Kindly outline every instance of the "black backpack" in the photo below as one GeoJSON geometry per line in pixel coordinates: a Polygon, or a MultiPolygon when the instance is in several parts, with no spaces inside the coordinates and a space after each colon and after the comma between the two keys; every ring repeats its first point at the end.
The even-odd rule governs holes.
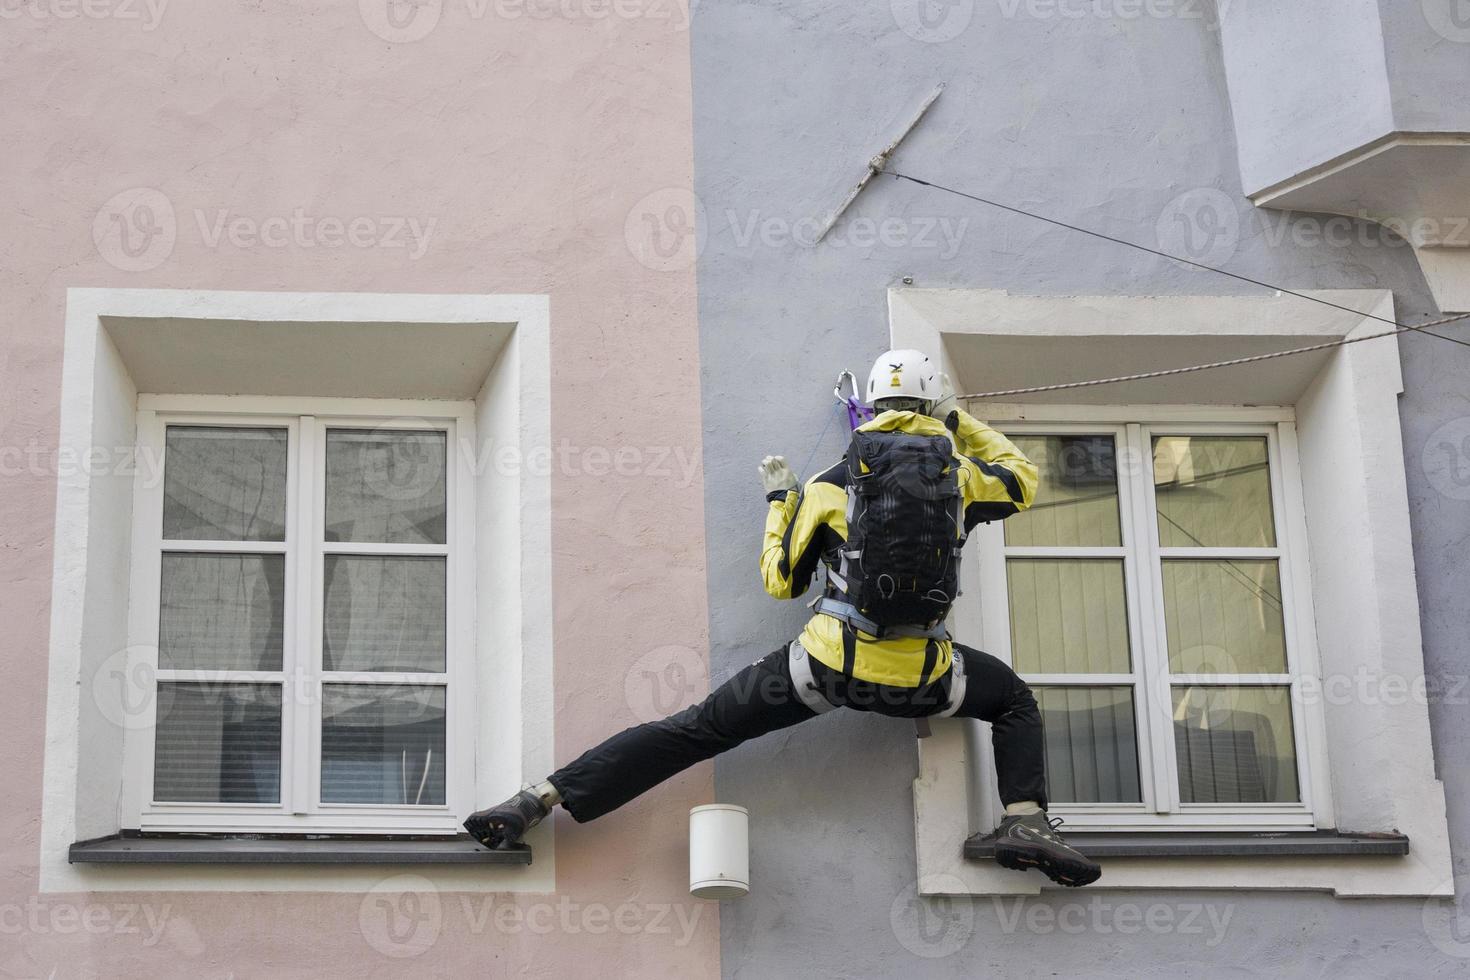
{"type": "Polygon", "coordinates": [[[926,436],[897,431],[855,431],[846,458],[848,494],[847,518],[848,532],[837,575],[832,577],[840,602],[824,602],[825,610],[872,635],[943,635],[944,621],[958,593],[959,559],[963,541],[963,501],[952,443],[947,436],[926,436]]]}

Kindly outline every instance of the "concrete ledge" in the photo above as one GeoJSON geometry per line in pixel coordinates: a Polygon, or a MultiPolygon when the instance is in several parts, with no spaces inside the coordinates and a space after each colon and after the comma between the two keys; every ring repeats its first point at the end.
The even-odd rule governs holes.
{"type": "MultiPolygon", "coordinates": [[[[1073,832],[1066,835],[1068,841],[1091,858],[1143,857],[1180,858],[1210,857],[1408,855],[1410,839],[1398,833],[1351,834],[1328,831],[1307,832],[1247,833],[1138,832],[1134,833],[1073,832]]],[[[976,834],[965,841],[962,852],[967,860],[988,860],[994,857],[994,847],[989,835],[976,834]]]]}
{"type": "Polygon", "coordinates": [[[467,836],[436,839],[239,837],[235,836],[114,836],[73,843],[68,850],[68,863],[119,864],[336,864],[531,865],[532,849],[524,845],[514,849],[489,851],[467,836]]]}

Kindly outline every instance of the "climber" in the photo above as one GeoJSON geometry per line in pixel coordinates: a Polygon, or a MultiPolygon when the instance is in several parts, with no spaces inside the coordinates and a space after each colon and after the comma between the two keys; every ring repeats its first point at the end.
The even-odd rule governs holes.
{"type": "Polygon", "coordinates": [[[765,588],[776,599],[794,599],[807,591],[815,575],[824,579],[814,613],[797,639],[738,672],[703,701],[662,720],[626,729],[498,806],[474,813],[463,824],[487,848],[516,843],[559,803],[580,823],[605,815],[675,774],[754,738],[844,707],[900,718],[961,717],[989,721],[1004,817],[993,835],[997,863],[1017,870],[1036,868],[1061,885],[1082,886],[1099,879],[1101,868],[1066,843],[1048,817],[1041,714],[1029,687],[1002,660],[950,640],[944,623],[958,590],[958,559],[967,534],[978,523],[1004,519],[1030,506],[1038,483],[1037,469],[1006,437],[958,409],[948,380],[922,351],[893,350],[876,360],[865,394],[879,415],[856,428],[846,457],[801,485],[782,456],[767,456],[758,467],[769,505],[760,564],[765,588]]]}

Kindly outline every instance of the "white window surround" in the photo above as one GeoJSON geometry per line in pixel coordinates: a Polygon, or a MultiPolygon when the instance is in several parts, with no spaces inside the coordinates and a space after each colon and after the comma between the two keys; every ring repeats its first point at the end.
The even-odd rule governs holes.
{"type": "MultiPolygon", "coordinates": [[[[1094,418],[1100,404],[1133,422],[1178,421],[1185,405],[1193,421],[1278,422],[1295,418],[1302,501],[1287,503],[1305,513],[1305,546],[1293,578],[1310,588],[1321,677],[1413,682],[1425,677],[1397,403],[1402,387],[1396,340],[1386,339],[1250,366],[1067,392],[1067,405],[1035,396],[987,405],[987,421],[1030,420],[1065,422],[1094,418]]],[[[892,289],[888,295],[892,345],[938,351],[946,369],[966,393],[1172,367],[1378,331],[1383,326],[1368,316],[1394,317],[1392,294],[1382,290],[1334,290],[1313,293],[1362,313],[1341,312],[1290,296],[1058,297],[1012,295],[1002,290],[892,289]]],[[[1312,889],[1349,897],[1453,894],[1443,786],[1436,778],[1426,705],[1412,697],[1358,696],[1356,685],[1348,698],[1323,698],[1326,766],[1314,773],[1319,798],[1331,801],[1324,825],[1347,831],[1396,830],[1410,837],[1410,855],[1403,859],[1302,857],[1108,860],[1102,888],[1312,889]]],[[[989,768],[988,730],[978,722],[936,722],[933,736],[918,742],[920,772],[915,784],[917,874],[921,894],[1035,894],[1041,880],[961,857],[964,839],[995,824],[999,808],[989,768]]],[[[982,600],[957,606],[954,624],[958,637],[983,636],[982,600]]],[[[979,558],[967,555],[967,578],[979,558]]]]}
{"type": "MultiPolygon", "coordinates": [[[[1394,131],[1259,190],[1251,190],[1248,196],[1257,207],[1304,213],[1322,213],[1382,222],[1387,232],[1403,237],[1414,251],[1436,304],[1443,313],[1470,312],[1470,230],[1464,223],[1463,187],[1470,174],[1470,134],[1394,131]]],[[[1280,113],[1280,102],[1272,98],[1272,113],[1280,113]]]]}
{"type": "MultiPolygon", "coordinates": [[[[546,296],[229,292],[72,288],[68,293],[58,459],[91,459],[89,466],[67,467],[58,478],[39,887],[45,892],[128,890],[368,891],[392,870],[381,867],[334,867],[330,876],[304,867],[121,866],[68,865],[68,845],[137,826],[136,800],[129,802],[123,778],[130,717],[126,682],[138,652],[127,649],[130,568],[134,485],[137,471],[150,462],[135,455],[138,413],[196,410],[203,395],[212,407],[249,413],[316,414],[333,398],[344,409],[361,409],[365,398],[382,417],[457,418],[475,430],[474,445],[455,447],[475,464],[474,497],[462,503],[473,527],[474,675],[464,693],[475,717],[472,806],[484,806],[511,793],[527,774],[548,771],[552,764],[550,469],[534,462],[550,445],[549,305],[546,296]]],[[[533,867],[416,866],[415,872],[444,890],[548,892],[556,880],[550,826],[532,832],[533,867]]]]}
{"type": "MultiPolygon", "coordinates": [[[[1224,421],[1217,409],[1170,408],[1155,421],[1140,421],[1127,414],[1138,409],[1078,406],[1063,420],[993,421],[1009,434],[1101,434],[1114,437],[1117,448],[1121,546],[1107,549],[1006,547],[1003,522],[976,527],[975,550],[962,565],[963,590],[981,608],[975,621],[979,648],[1013,664],[1006,561],[1013,556],[1045,557],[1104,552],[1124,563],[1131,674],[1026,676],[1033,685],[1090,683],[1134,686],[1142,802],[1134,804],[1053,804],[1051,813],[1065,818],[1071,830],[1299,831],[1333,827],[1325,730],[1319,698],[1304,684],[1304,678],[1322,675],[1315,645],[1293,410],[1276,410],[1270,423],[1259,409],[1249,413],[1253,421],[1224,421]],[[1269,451],[1271,504],[1278,545],[1243,555],[1239,548],[1186,549],[1191,557],[1239,556],[1272,559],[1280,567],[1288,671],[1282,675],[1236,677],[1234,682],[1292,685],[1293,755],[1298,767],[1300,803],[1180,805],[1174,773],[1174,735],[1167,699],[1182,677],[1169,671],[1164,628],[1163,584],[1158,578],[1158,561],[1167,554],[1178,558],[1185,549],[1164,550],[1158,545],[1144,484],[1151,483],[1150,437],[1170,434],[1198,436],[1248,435],[1264,437],[1269,451]]],[[[1000,820],[999,806],[986,808],[982,801],[997,800],[989,745],[982,742],[975,754],[977,784],[990,787],[980,797],[982,819],[1000,820]]]]}

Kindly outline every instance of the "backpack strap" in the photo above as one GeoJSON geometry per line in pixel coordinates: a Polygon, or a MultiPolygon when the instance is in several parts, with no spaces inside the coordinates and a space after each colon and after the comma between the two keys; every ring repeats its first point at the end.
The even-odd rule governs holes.
{"type": "Polygon", "coordinates": [[[815,612],[833,617],[844,623],[844,633],[854,629],[859,630],[877,639],[924,637],[933,640],[941,640],[949,637],[946,623],[942,620],[930,626],[905,626],[883,627],[864,616],[850,603],[831,596],[821,596],[813,605],[815,612]]]}
{"type": "Polygon", "coordinates": [[[919,688],[927,686],[930,681],[930,677],[937,663],[939,650],[938,641],[931,637],[926,644],[924,661],[918,685],[919,688]]]}

